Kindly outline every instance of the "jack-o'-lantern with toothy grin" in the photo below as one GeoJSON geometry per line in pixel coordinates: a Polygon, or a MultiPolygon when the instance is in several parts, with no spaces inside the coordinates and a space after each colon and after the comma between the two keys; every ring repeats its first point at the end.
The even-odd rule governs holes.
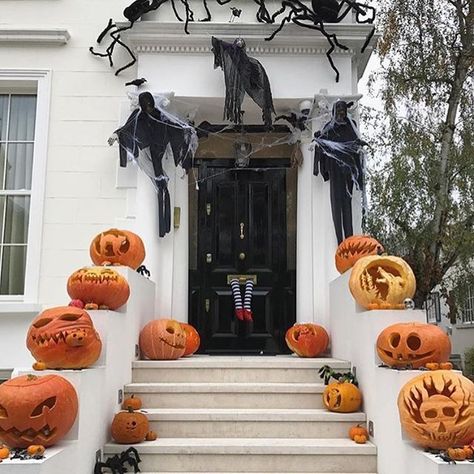
{"type": "Polygon", "coordinates": [[[177,321],[169,319],[152,320],[144,327],[140,333],[139,340],[139,344],[142,354],[147,358],[153,360],[164,360],[177,359],[184,355],[186,347],[186,335],[185,331],[177,321]]]}

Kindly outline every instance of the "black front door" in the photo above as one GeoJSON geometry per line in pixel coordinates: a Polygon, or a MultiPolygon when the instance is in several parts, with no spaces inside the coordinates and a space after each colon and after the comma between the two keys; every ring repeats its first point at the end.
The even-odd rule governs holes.
{"type": "MultiPolygon", "coordinates": [[[[259,169],[228,169],[234,164],[225,160],[210,160],[201,162],[198,173],[200,183],[197,195],[197,249],[196,269],[190,271],[190,321],[200,332],[202,338],[201,353],[274,354],[288,352],[284,339],[285,332],[295,321],[295,272],[288,270],[288,251],[293,252],[288,244],[287,187],[288,170],[281,166],[281,160],[274,160],[275,167],[271,169],[272,159],[259,163],[259,169]],[[253,322],[241,321],[234,316],[234,303],[228,275],[240,275],[246,278],[256,279],[252,302],[253,322]]],[[[242,283],[241,290],[243,299],[246,286],[242,283]]]]}

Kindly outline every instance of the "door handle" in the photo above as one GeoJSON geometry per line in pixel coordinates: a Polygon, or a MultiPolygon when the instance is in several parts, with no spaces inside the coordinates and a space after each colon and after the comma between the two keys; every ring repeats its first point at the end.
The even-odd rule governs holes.
{"type": "Polygon", "coordinates": [[[240,224],[240,239],[243,240],[245,238],[244,231],[245,224],[242,221],[240,224]]]}

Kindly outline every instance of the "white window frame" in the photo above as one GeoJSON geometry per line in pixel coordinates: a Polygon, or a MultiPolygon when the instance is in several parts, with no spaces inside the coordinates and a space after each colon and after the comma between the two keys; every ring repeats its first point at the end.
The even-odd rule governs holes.
{"type": "Polygon", "coordinates": [[[38,303],[39,293],[44,206],[48,139],[51,92],[51,71],[47,69],[0,69],[0,91],[7,93],[36,90],[37,99],[35,124],[32,178],[28,232],[24,291],[24,295],[0,295],[0,306],[4,303],[18,302],[23,303],[38,303]]]}
{"type": "Polygon", "coordinates": [[[467,326],[474,326],[474,286],[471,285],[467,287],[467,294],[466,305],[461,310],[461,319],[460,324],[467,326]]]}

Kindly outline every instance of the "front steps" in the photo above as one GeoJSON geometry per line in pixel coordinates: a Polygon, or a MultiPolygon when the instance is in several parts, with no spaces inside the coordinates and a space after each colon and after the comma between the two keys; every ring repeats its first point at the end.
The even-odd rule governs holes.
{"type": "MultiPolygon", "coordinates": [[[[135,445],[142,459],[140,466],[142,472],[164,473],[168,472],[245,473],[372,473],[376,472],[376,449],[372,444],[358,445],[346,437],[349,427],[366,421],[364,413],[344,414],[331,413],[322,408],[322,394],[324,385],[318,374],[318,369],[325,364],[342,371],[350,370],[350,363],[333,359],[301,359],[294,356],[228,357],[197,356],[175,361],[137,361],[133,363],[133,382],[125,387],[126,395],[134,393],[141,398],[152,428],[157,431],[160,439],[135,445]]],[[[122,452],[127,446],[110,443],[104,447],[104,456],[122,452]]]]}

